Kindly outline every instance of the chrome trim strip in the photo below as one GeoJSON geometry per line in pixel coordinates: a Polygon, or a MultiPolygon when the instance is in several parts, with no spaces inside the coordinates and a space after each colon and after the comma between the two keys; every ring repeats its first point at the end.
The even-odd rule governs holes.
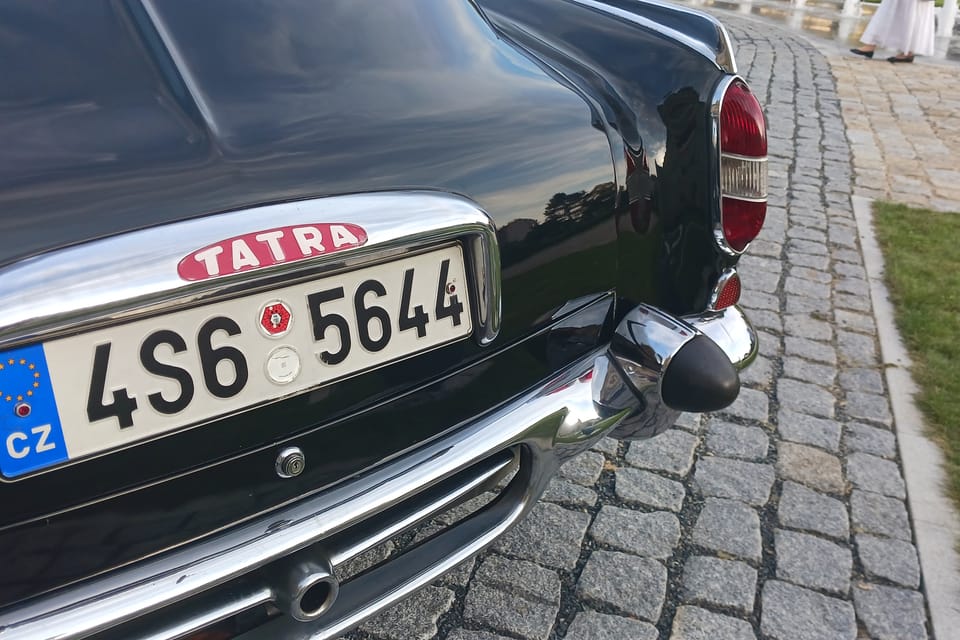
{"type": "Polygon", "coordinates": [[[0,317],[0,349],[182,308],[307,279],[395,257],[434,244],[454,240],[464,241],[469,270],[474,278],[477,320],[474,336],[479,344],[489,344],[497,335],[500,324],[500,271],[499,250],[493,221],[478,205],[463,197],[441,192],[411,191],[336,196],[263,206],[188,220],[102,239],[29,258],[0,269],[0,306],[6,310],[0,317]],[[363,226],[369,237],[364,246],[293,262],[202,281],[186,282],[178,276],[177,265],[184,256],[213,242],[269,228],[307,224],[324,221],[347,222],[363,226]]]}
{"type": "Polygon", "coordinates": [[[713,15],[689,7],[656,0],[634,0],[638,4],[644,4],[669,9],[676,12],[699,17],[711,23],[717,28],[718,44],[715,61],[721,69],[728,73],[735,74],[739,73],[732,41],[724,24],[713,15]]]}
{"type": "MultiPolygon", "coordinates": [[[[650,30],[656,33],[661,33],[670,38],[675,40],[709,60],[721,69],[716,52],[703,42],[684,33],[632,12],[612,6],[598,0],[567,0],[599,12],[608,14],[650,30]]],[[[674,9],[674,5],[663,5],[674,9]]]]}

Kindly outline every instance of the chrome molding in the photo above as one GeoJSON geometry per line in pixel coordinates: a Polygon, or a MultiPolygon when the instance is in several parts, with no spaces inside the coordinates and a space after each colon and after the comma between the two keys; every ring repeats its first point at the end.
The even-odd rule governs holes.
{"type": "MultiPolygon", "coordinates": [[[[637,25],[654,32],[661,33],[703,56],[721,68],[717,58],[716,52],[703,42],[687,34],[663,25],[655,21],[630,11],[615,7],[598,0],[568,0],[571,2],[599,12],[614,16],[620,19],[637,25]]],[[[661,5],[668,6],[672,9],[677,8],[673,5],[661,5]]]]}
{"type": "Polygon", "coordinates": [[[728,73],[733,74],[739,73],[732,41],[726,28],[721,21],[712,15],[689,7],[656,0],[634,0],[638,4],[644,4],[669,9],[675,12],[695,16],[713,24],[717,30],[718,45],[714,60],[721,69],[728,73]]]}
{"type": "Polygon", "coordinates": [[[656,0],[635,0],[636,5],[648,5],[668,9],[674,12],[697,17],[711,23],[717,30],[717,41],[714,47],[681,31],[667,27],[653,20],[619,8],[598,0],[569,0],[575,3],[619,18],[650,30],[661,33],[681,43],[714,63],[719,69],[732,74],[739,73],[731,40],[725,26],[712,15],[694,9],[656,0]]]}
{"type": "Polygon", "coordinates": [[[356,194],[276,204],[203,217],[101,239],[29,258],[0,269],[0,304],[6,310],[0,319],[0,349],[84,330],[216,301],[390,259],[434,244],[455,240],[461,241],[474,282],[477,318],[473,337],[480,344],[489,344],[497,335],[500,324],[500,270],[499,251],[493,221],[478,205],[462,197],[440,192],[412,191],[356,194]],[[213,242],[270,228],[316,223],[325,221],[344,222],[363,226],[369,239],[361,247],[207,280],[187,282],[178,277],[177,263],[186,255],[213,242]]]}

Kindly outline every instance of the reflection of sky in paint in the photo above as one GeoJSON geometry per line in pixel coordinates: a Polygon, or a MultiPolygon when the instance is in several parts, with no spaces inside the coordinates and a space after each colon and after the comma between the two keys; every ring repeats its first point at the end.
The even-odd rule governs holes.
{"type": "MultiPolygon", "coordinates": [[[[553,193],[586,190],[612,180],[611,152],[605,134],[592,127],[588,105],[494,35],[469,3],[443,0],[288,2],[280,12],[272,2],[158,3],[158,11],[174,42],[174,52],[205,110],[200,118],[186,89],[156,70],[166,52],[154,51],[152,62],[130,21],[114,14],[122,4],[89,0],[100,12],[30,3],[17,6],[18,15],[0,6],[0,55],[17,63],[0,89],[0,192],[0,203],[44,224],[86,236],[116,232],[141,225],[143,202],[149,202],[150,225],[188,215],[327,193],[420,187],[465,193],[492,212],[500,225],[520,217],[539,217],[553,193]]],[[[28,252],[39,247],[11,218],[0,218],[0,229],[14,246],[28,252]]]]}
{"type": "Polygon", "coordinates": [[[550,194],[589,188],[612,179],[608,145],[603,134],[588,127],[591,116],[587,106],[513,49],[491,41],[488,27],[466,3],[443,3],[444,11],[431,11],[429,2],[415,4],[423,14],[398,4],[377,4],[377,11],[357,12],[351,2],[303,3],[283,13],[258,6],[236,8],[256,15],[235,14],[218,26],[222,39],[241,38],[249,44],[239,53],[220,58],[200,55],[204,27],[192,8],[182,16],[168,19],[182,53],[205,92],[227,155],[269,154],[276,169],[288,161],[297,163],[323,145],[322,167],[335,166],[352,180],[368,178],[382,185],[403,186],[412,172],[434,176],[437,185],[463,189],[492,211],[510,211],[510,217],[539,217],[550,194]],[[335,24],[343,11],[350,30],[322,29],[312,41],[304,24],[335,24]],[[317,68],[300,61],[339,60],[335,66],[317,68]],[[244,89],[252,84],[273,89],[252,94],[244,89]],[[263,24],[262,32],[248,36],[249,24],[263,24]],[[398,34],[396,39],[381,39],[384,31],[398,34]]]}

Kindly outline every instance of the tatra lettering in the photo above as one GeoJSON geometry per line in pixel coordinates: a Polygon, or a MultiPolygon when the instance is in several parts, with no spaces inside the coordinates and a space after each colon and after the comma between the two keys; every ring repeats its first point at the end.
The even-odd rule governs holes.
{"type": "Polygon", "coordinates": [[[27,435],[21,432],[12,432],[6,439],[6,444],[7,452],[11,458],[17,459],[21,459],[27,456],[30,452],[30,446],[19,448],[16,446],[15,441],[27,441],[27,435]]]}
{"type": "Polygon", "coordinates": [[[194,255],[194,259],[198,262],[203,263],[208,275],[213,276],[219,275],[220,269],[217,257],[224,252],[222,246],[214,246],[202,251],[198,252],[194,255]]]}
{"type": "Polygon", "coordinates": [[[321,253],[326,252],[322,242],[321,232],[316,227],[312,227],[296,227],[292,230],[300,250],[303,257],[307,257],[313,255],[314,251],[321,253]]]}
{"type": "Polygon", "coordinates": [[[285,254],[280,244],[279,239],[283,237],[284,233],[282,229],[260,233],[255,236],[256,240],[267,244],[275,261],[280,262],[286,259],[285,254]]]}
{"type": "Polygon", "coordinates": [[[331,225],[330,228],[331,238],[335,248],[339,248],[345,245],[355,246],[359,244],[359,239],[344,226],[340,225],[331,225]]]}
{"type": "Polygon", "coordinates": [[[260,266],[260,262],[247,243],[241,237],[232,241],[232,255],[233,269],[237,271],[245,267],[256,267],[260,266]]]}

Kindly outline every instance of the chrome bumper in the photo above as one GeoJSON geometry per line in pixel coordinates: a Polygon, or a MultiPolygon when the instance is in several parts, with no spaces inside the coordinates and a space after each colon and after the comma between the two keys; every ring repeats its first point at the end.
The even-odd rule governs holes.
{"type": "MultiPolygon", "coordinates": [[[[286,612],[241,637],[249,639],[323,639],[336,637],[423,587],[490,545],[532,507],[560,464],[605,435],[625,436],[650,435],[671,425],[679,412],[657,401],[654,387],[637,396],[637,375],[650,375],[642,363],[624,364],[624,358],[608,349],[583,359],[538,388],[447,436],[376,470],[269,515],[152,560],[146,561],[0,612],[0,640],[44,638],[83,638],[98,634],[127,638],[179,638],[262,604],[272,604],[286,612]],[[333,598],[305,616],[289,587],[292,578],[308,566],[332,567],[332,575],[358,555],[458,504],[490,484],[518,460],[517,473],[494,501],[420,544],[355,577],[336,584],[333,598]]],[[[692,330],[712,336],[737,368],[746,364],[756,355],[756,335],[738,308],[709,316],[676,321],[681,334],[692,330]]],[[[666,368],[675,349],[668,348],[651,366],[666,368]]]]}

